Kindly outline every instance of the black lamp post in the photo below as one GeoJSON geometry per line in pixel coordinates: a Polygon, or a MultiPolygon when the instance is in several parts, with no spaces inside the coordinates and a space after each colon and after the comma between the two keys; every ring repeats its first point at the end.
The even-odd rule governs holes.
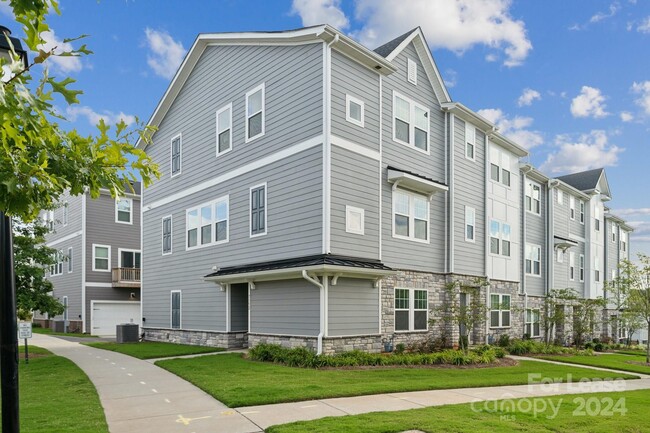
{"type": "MultiPolygon", "coordinates": [[[[2,404],[2,432],[9,433],[19,433],[20,429],[19,422],[18,356],[18,347],[15,286],[13,255],[12,226],[11,218],[5,214],[4,210],[0,210],[0,381],[2,404]]],[[[21,40],[10,36],[10,29],[0,25],[0,56],[9,60],[13,44],[13,50],[20,55],[24,65],[28,65],[27,53],[22,47],[21,40]]]]}

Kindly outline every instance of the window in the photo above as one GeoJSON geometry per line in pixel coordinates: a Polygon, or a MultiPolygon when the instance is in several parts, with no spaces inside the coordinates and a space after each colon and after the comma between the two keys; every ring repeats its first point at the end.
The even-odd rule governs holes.
{"type": "Polygon", "coordinates": [[[594,274],[595,280],[596,282],[600,282],[600,262],[599,257],[595,257],[594,260],[594,274]]]}
{"type": "Polygon", "coordinates": [[[502,168],[502,183],[507,186],[510,186],[511,184],[511,175],[510,171],[502,168]]]}
{"type": "Polygon", "coordinates": [[[569,199],[570,207],[570,218],[571,220],[575,220],[575,198],[572,196],[571,195],[569,199]]]}
{"type": "Polygon", "coordinates": [[[600,231],[600,225],[599,212],[599,208],[596,206],[595,205],[594,212],[595,217],[594,221],[595,225],[594,224],[595,231],[600,231]]]}
{"type": "MultiPolygon", "coordinates": [[[[204,204],[195,208],[188,209],[186,212],[187,249],[216,244],[228,241],[229,200],[229,196],[225,196],[213,202],[204,204]]],[[[169,217],[169,251],[171,253],[171,217],[169,217]]]]}
{"type": "Polygon", "coordinates": [[[526,211],[532,212],[537,215],[541,215],[541,203],[540,199],[541,191],[541,186],[528,180],[526,187],[525,207],[526,211]]]}
{"type": "Polygon", "coordinates": [[[63,296],[62,299],[62,304],[64,309],[63,314],[63,320],[66,321],[67,321],[69,317],[68,308],[69,303],[68,300],[68,296],[63,296]]]}
{"type": "Polygon", "coordinates": [[[68,202],[65,202],[63,206],[63,225],[66,226],[67,226],[69,218],[69,213],[68,202]]]}
{"type": "Polygon", "coordinates": [[[529,275],[541,276],[541,247],[537,245],[526,244],[525,251],[525,273],[529,275]]]}
{"type": "Polygon", "coordinates": [[[132,199],[128,198],[118,198],[115,203],[116,203],[115,211],[116,213],[115,218],[115,222],[117,223],[132,224],[132,199]]]}
{"type": "Polygon", "coordinates": [[[575,278],[575,253],[570,251],[569,256],[569,278],[572,282],[575,278]]]}
{"type": "Polygon", "coordinates": [[[511,232],[510,225],[506,224],[502,224],[502,229],[501,233],[502,237],[502,255],[505,256],[510,256],[510,234],[511,232]]]}
{"type": "Polygon", "coordinates": [[[44,223],[51,232],[54,228],[54,211],[50,210],[45,212],[43,217],[44,219],[44,223]]]}
{"type": "Polygon", "coordinates": [[[585,203],[582,201],[581,200],[579,204],[580,210],[580,223],[583,224],[584,224],[585,218],[584,220],[585,214],[585,203]]]}
{"type": "Polygon", "coordinates": [[[171,329],[181,329],[181,291],[171,291],[171,329]]]}
{"type": "Polygon", "coordinates": [[[429,202],[428,197],[398,189],[393,194],[393,236],[412,240],[428,242],[429,224],[429,202]]]}
{"type": "Polygon", "coordinates": [[[582,283],[584,280],[584,272],[585,260],[584,255],[581,254],[579,257],[579,278],[582,283]]]}
{"type": "Polygon", "coordinates": [[[495,328],[510,327],[510,295],[504,294],[490,294],[490,327],[495,328]]]}
{"type": "Polygon", "coordinates": [[[266,204],[266,184],[262,185],[256,186],[250,189],[250,237],[266,234],[266,223],[267,219],[266,204]]]}
{"type": "Polygon", "coordinates": [[[416,62],[411,59],[408,59],[407,64],[407,78],[408,82],[413,83],[411,84],[417,85],[417,66],[416,62]]]}
{"type": "Polygon", "coordinates": [[[218,156],[232,150],[232,103],[231,103],[216,112],[216,155],[218,156]]]}
{"type": "Polygon", "coordinates": [[[511,228],[509,224],[501,223],[495,220],[490,220],[490,253],[495,254],[500,254],[504,256],[510,256],[511,245],[510,240],[511,232],[511,228]]]}
{"type": "Polygon", "coordinates": [[[556,261],[559,263],[563,263],[564,261],[564,251],[561,249],[557,249],[557,256],[556,261]]]}
{"type": "Polygon", "coordinates": [[[54,263],[50,265],[50,276],[57,276],[63,274],[63,262],[65,258],[65,257],[62,250],[57,250],[53,255],[54,263]]]}
{"type": "Polygon", "coordinates": [[[250,141],[265,134],[265,120],[264,116],[265,96],[265,83],[246,93],[246,142],[250,141]]]}
{"type": "Polygon", "coordinates": [[[500,180],[500,168],[497,164],[491,163],[490,168],[490,172],[491,172],[490,176],[492,181],[499,182],[500,180]]]}
{"type": "Polygon", "coordinates": [[[423,331],[428,329],[428,290],[395,288],[395,331],[423,331]]]}
{"type": "Polygon", "coordinates": [[[92,270],[95,271],[106,272],[110,272],[110,255],[111,247],[106,245],[99,245],[93,244],[93,263],[92,270]]]}
{"type": "Polygon", "coordinates": [[[616,243],[616,238],[617,228],[616,224],[612,222],[611,226],[612,234],[612,242],[616,243]]]}
{"type": "Polygon", "coordinates": [[[472,125],[466,121],[465,126],[466,152],[466,156],[468,159],[475,160],[475,152],[476,132],[476,128],[472,125]]]}
{"type": "Polygon", "coordinates": [[[350,95],[346,95],[346,120],[352,123],[361,127],[364,127],[364,102],[350,95]]]}
{"type": "Polygon", "coordinates": [[[71,247],[69,247],[67,253],[68,267],[67,271],[68,273],[72,273],[73,271],[73,248],[71,247]]]}
{"type": "Polygon", "coordinates": [[[346,205],[346,232],[355,234],[364,235],[364,209],[346,205]]]}
{"type": "Polygon", "coordinates": [[[557,203],[560,205],[562,205],[564,200],[564,195],[563,191],[557,190],[557,203]]]}
{"type": "Polygon", "coordinates": [[[167,216],[162,219],[162,254],[172,254],[172,216],[167,216]]]}
{"type": "Polygon", "coordinates": [[[465,228],[466,226],[465,235],[465,240],[473,242],[475,241],[475,208],[465,206],[465,228]]]}
{"type": "Polygon", "coordinates": [[[394,119],[393,138],[394,140],[413,147],[428,153],[429,149],[429,111],[425,108],[393,92],[393,115],[394,119]]]}
{"type": "Polygon", "coordinates": [[[171,177],[181,173],[181,167],[182,141],[182,137],[180,133],[179,135],[173,138],[171,142],[171,177]]]}
{"type": "Polygon", "coordinates": [[[621,232],[620,236],[621,244],[621,251],[625,252],[626,251],[626,247],[627,235],[625,232],[621,232]]]}
{"type": "Polygon", "coordinates": [[[540,309],[526,309],[526,329],[525,333],[532,337],[540,337],[540,309]]]}
{"type": "Polygon", "coordinates": [[[500,242],[499,238],[500,230],[500,226],[499,221],[491,220],[490,225],[490,252],[493,254],[499,254],[500,250],[500,242]]]}
{"type": "Polygon", "coordinates": [[[119,255],[119,267],[122,268],[140,269],[141,265],[141,255],[140,251],[134,250],[121,250],[120,248],[119,255]]]}

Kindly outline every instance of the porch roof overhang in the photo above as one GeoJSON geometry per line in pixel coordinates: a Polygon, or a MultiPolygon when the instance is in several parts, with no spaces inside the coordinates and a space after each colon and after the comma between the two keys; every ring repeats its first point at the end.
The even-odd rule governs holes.
{"type": "Polygon", "coordinates": [[[415,191],[424,193],[430,196],[438,192],[443,192],[448,191],[448,186],[443,183],[434,180],[405,170],[389,166],[388,169],[388,182],[392,183],[395,187],[398,185],[415,191]]]}
{"type": "Polygon", "coordinates": [[[572,247],[576,247],[578,244],[578,242],[574,240],[557,236],[554,236],[554,247],[557,248],[561,249],[565,251],[570,248],[572,247]]]}

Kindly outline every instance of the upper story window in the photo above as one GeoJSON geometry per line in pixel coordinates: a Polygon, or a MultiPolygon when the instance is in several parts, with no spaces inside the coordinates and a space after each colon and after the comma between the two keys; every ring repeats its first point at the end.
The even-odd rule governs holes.
{"type": "Polygon", "coordinates": [[[465,122],[465,142],[466,140],[465,155],[467,159],[475,160],[476,131],[476,128],[468,122],[465,122]]]}
{"type": "Polygon", "coordinates": [[[51,231],[54,229],[54,211],[52,210],[48,210],[43,213],[43,221],[46,227],[51,231]]]}
{"type": "Polygon", "coordinates": [[[525,251],[525,273],[529,275],[541,276],[541,247],[537,245],[526,244],[525,251]]]}
{"type": "Polygon", "coordinates": [[[499,182],[508,187],[511,187],[511,162],[509,154],[501,150],[494,146],[490,146],[489,150],[490,168],[490,179],[495,182],[499,182]]]}
{"type": "Polygon", "coordinates": [[[115,222],[118,223],[128,224],[132,224],[132,209],[133,203],[132,199],[128,198],[118,198],[115,202],[115,222]]]}
{"type": "Polygon", "coordinates": [[[564,195],[563,191],[557,190],[557,203],[560,205],[562,205],[564,201],[564,195]]]}
{"type": "Polygon", "coordinates": [[[403,288],[395,288],[395,331],[423,331],[428,329],[428,291],[423,289],[403,288]]]}
{"type": "Polygon", "coordinates": [[[531,181],[527,181],[526,188],[525,207],[526,211],[532,212],[537,215],[541,215],[541,186],[538,184],[531,181]]]}
{"type": "Polygon", "coordinates": [[[557,249],[556,257],[556,261],[559,263],[563,263],[564,261],[564,251],[560,248],[557,249]]]}
{"type": "Polygon", "coordinates": [[[216,151],[216,155],[218,156],[232,150],[232,103],[231,103],[216,112],[216,132],[217,136],[216,151]]]}
{"type": "Polygon", "coordinates": [[[162,219],[162,254],[172,254],[172,216],[167,216],[162,219]]]}
{"type": "Polygon", "coordinates": [[[63,262],[65,259],[65,257],[62,250],[58,250],[53,255],[55,262],[54,264],[50,265],[50,276],[55,276],[63,274],[63,262]]]}
{"type": "Polygon", "coordinates": [[[119,268],[130,268],[141,269],[141,252],[137,250],[125,250],[119,249],[119,268]]]}
{"type": "Polygon", "coordinates": [[[73,271],[73,248],[71,247],[69,247],[67,253],[68,268],[67,271],[68,273],[72,273],[73,271]]]}
{"type": "Polygon", "coordinates": [[[572,196],[571,195],[569,199],[570,211],[570,218],[571,220],[575,220],[575,198],[572,196]]]}
{"type": "Polygon", "coordinates": [[[355,234],[364,235],[364,209],[356,207],[346,205],[346,232],[355,234]]]}
{"type": "Polygon", "coordinates": [[[617,226],[613,221],[611,225],[612,235],[612,242],[616,243],[616,239],[617,235],[616,236],[617,230],[617,226]]]}
{"type": "Polygon", "coordinates": [[[393,95],[393,139],[398,142],[411,146],[428,153],[429,149],[429,111],[424,107],[394,92],[393,95]]]}
{"type": "Polygon", "coordinates": [[[511,296],[508,294],[494,294],[490,294],[490,327],[496,328],[497,327],[510,327],[511,301],[511,296]]]}
{"type": "Polygon", "coordinates": [[[579,205],[580,209],[580,223],[583,224],[584,224],[585,220],[585,205],[584,201],[580,201],[579,205]]]}
{"type": "Polygon", "coordinates": [[[580,282],[584,282],[585,261],[585,259],[584,255],[581,254],[579,258],[579,276],[580,282]]]}
{"type": "Polygon", "coordinates": [[[181,329],[181,291],[171,291],[171,304],[170,308],[171,312],[170,317],[171,315],[171,329],[181,329]]]}
{"type": "Polygon", "coordinates": [[[569,278],[572,282],[575,278],[575,253],[573,252],[569,252],[569,278]]]}
{"type": "Polygon", "coordinates": [[[186,249],[192,249],[197,247],[228,242],[229,197],[225,196],[217,200],[186,211],[187,243],[186,249]]]}
{"type": "Polygon", "coordinates": [[[594,225],[595,231],[600,231],[600,221],[599,217],[600,217],[599,213],[599,209],[597,205],[594,209],[594,214],[595,216],[594,221],[594,225]]]}
{"type": "Polygon", "coordinates": [[[182,145],[182,138],[181,134],[171,139],[171,177],[181,173],[182,145]]]}
{"type": "Polygon", "coordinates": [[[393,192],[393,237],[400,238],[424,242],[429,242],[429,201],[427,196],[414,193],[399,189],[393,192]]]}
{"type": "Polygon", "coordinates": [[[594,272],[595,280],[596,282],[600,282],[600,262],[599,257],[595,257],[594,260],[594,272]]]}
{"type": "Polygon", "coordinates": [[[626,247],[627,235],[625,232],[621,232],[620,236],[621,244],[621,251],[625,252],[626,251],[626,247]]]}
{"type": "Polygon", "coordinates": [[[364,102],[359,99],[352,96],[346,94],[346,120],[349,122],[364,128],[364,102]]]}
{"type": "Polygon", "coordinates": [[[110,272],[111,247],[107,245],[99,245],[93,244],[93,261],[92,270],[102,272],[110,272]]]}
{"type": "Polygon", "coordinates": [[[511,245],[510,241],[511,233],[511,228],[509,224],[503,223],[496,220],[490,220],[490,253],[509,257],[511,252],[511,245]]]}
{"type": "Polygon", "coordinates": [[[417,63],[411,59],[409,58],[407,61],[407,78],[408,82],[413,83],[411,84],[417,85],[417,63]]]}
{"type": "Polygon", "coordinates": [[[473,242],[475,241],[475,235],[476,215],[475,208],[465,206],[465,211],[465,240],[473,242]]]}
{"type": "Polygon", "coordinates": [[[68,202],[65,202],[63,206],[63,225],[66,226],[67,226],[69,219],[69,211],[68,202]]]}
{"type": "Polygon", "coordinates": [[[253,89],[246,94],[246,142],[250,141],[265,134],[265,85],[263,82],[262,84],[253,89]]]}
{"type": "Polygon", "coordinates": [[[499,182],[500,180],[500,168],[497,164],[491,163],[490,166],[490,177],[492,181],[499,182]]]}
{"type": "Polygon", "coordinates": [[[250,236],[252,237],[266,234],[267,220],[267,208],[266,184],[251,187],[250,192],[250,236]]]}

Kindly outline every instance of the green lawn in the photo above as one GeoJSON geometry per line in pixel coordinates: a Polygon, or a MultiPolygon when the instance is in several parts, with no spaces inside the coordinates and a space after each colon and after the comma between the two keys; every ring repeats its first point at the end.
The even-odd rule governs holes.
{"type": "Polygon", "coordinates": [[[220,348],[196,346],[159,342],[117,343],[101,342],[95,343],[83,343],[92,347],[121,353],[141,359],[149,359],[171,357],[198,354],[218,352],[225,350],[220,348]]]}
{"type": "Polygon", "coordinates": [[[615,377],[634,378],[632,376],[531,361],[522,361],[518,366],[458,369],[454,368],[387,368],[326,370],[295,368],[269,363],[248,361],[239,354],[225,354],[217,356],[158,361],[156,364],[193,383],[230,407],[235,407],[326,398],[421,390],[521,384],[528,384],[528,373],[541,373],[544,377],[565,378],[568,373],[572,373],[574,379],[615,377]]]}
{"type": "Polygon", "coordinates": [[[615,369],[619,370],[645,374],[650,374],[650,367],[632,363],[630,362],[645,363],[645,356],[620,354],[604,354],[595,356],[582,356],[578,355],[568,356],[553,356],[547,355],[540,358],[561,362],[615,369]]]}
{"type": "Polygon", "coordinates": [[[21,431],[27,433],[73,433],[109,433],[102,407],[95,389],[93,385],[83,371],[72,362],[65,358],[53,355],[47,350],[34,346],[29,346],[30,356],[28,365],[21,358],[19,366],[20,407],[21,431]]]}
{"type": "Polygon", "coordinates": [[[89,334],[77,333],[66,333],[54,332],[49,328],[33,327],[32,329],[33,333],[55,336],[81,337],[82,338],[97,338],[89,334]]]}
{"type": "Polygon", "coordinates": [[[395,412],[385,412],[343,417],[330,417],[313,421],[292,423],[268,428],[266,433],[349,433],[394,433],[414,429],[430,433],[438,432],[473,433],[525,432],[540,433],[570,432],[575,433],[634,433],[650,431],[650,426],[647,421],[647,409],[650,405],[650,392],[644,390],[624,392],[558,396],[533,401],[541,410],[542,402],[547,403],[547,410],[534,415],[533,411],[527,412],[524,404],[517,406],[517,399],[514,407],[523,407],[525,412],[492,411],[493,405],[485,408],[482,403],[474,405],[475,410],[468,404],[443,406],[395,412]],[[554,418],[549,402],[560,409],[554,418]],[[587,404],[581,409],[580,399],[586,399],[587,404]],[[627,411],[624,415],[618,410],[623,408],[627,411]],[[609,405],[612,413],[604,411],[609,405]],[[610,405],[608,399],[613,399],[614,405],[610,405]]]}

